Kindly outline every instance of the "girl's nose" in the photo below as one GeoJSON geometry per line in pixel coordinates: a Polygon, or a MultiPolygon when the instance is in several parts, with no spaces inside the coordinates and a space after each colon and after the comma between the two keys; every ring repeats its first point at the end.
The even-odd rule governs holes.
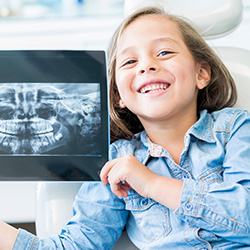
{"type": "Polygon", "coordinates": [[[139,73],[142,74],[147,73],[145,72],[149,73],[147,72],[152,72],[156,71],[156,68],[155,67],[151,67],[147,69],[140,69],[139,73]]]}
{"type": "Polygon", "coordinates": [[[157,71],[158,71],[159,68],[157,64],[156,66],[156,64],[151,62],[152,63],[146,64],[142,64],[144,65],[139,66],[139,71],[137,72],[141,75],[142,74],[150,73],[153,73],[157,71]]]}

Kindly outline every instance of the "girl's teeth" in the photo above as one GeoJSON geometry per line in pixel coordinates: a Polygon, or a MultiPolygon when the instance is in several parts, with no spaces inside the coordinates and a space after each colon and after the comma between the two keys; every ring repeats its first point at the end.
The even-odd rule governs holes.
{"type": "Polygon", "coordinates": [[[141,93],[145,93],[149,91],[154,92],[156,92],[164,90],[168,87],[167,86],[163,84],[159,84],[155,85],[147,86],[141,89],[140,92],[141,93]]]}

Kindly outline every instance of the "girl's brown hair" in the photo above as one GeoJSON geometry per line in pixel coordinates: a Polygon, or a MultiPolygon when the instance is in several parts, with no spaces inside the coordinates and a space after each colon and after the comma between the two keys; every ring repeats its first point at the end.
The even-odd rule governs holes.
{"type": "Polygon", "coordinates": [[[130,139],[137,133],[143,130],[143,127],[137,116],[126,108],[120,108],[119,103],[120,98],[115,80],[115,72],[117,48],[121,35],[128,25],[140,17],[148,15],[158,15],[163,16],[176,23],[184,42],[189,49],[194,59],[198,63],[208,63],[211,71],[211,78],[209,83],[206,87],[199,91],[197,101],[197,112],[207,108],[209,113],[226,107],[230,107],[234,105],[237,99],[237,93],[234,81],[228,70],[220,59],[193,27],[181,18],[165,13],[161,8],[149,7],[148,8],[144,8],[132,14],[125,19],[117,29],[113,36],[108,50],[109,66],[108,70],[109,74],[110,114],[111,119],[110,123],[111,133],[111,141],[119,139],[130,139]]]}

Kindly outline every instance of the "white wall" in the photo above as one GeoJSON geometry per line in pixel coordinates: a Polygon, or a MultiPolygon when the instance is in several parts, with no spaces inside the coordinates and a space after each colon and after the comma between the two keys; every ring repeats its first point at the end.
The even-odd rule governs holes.
{"type": "Polygon", "coordinates": [[[81,50],[85,49],[90,50],[92,49],[105,50],[108,42],[114,30],[121,20],[120,17],[98,17],[92,18],[88,17],[84,18],[74,18],[42,19],[32,20],[4,21],[0,22],[1,27],[0,30],[0,50],[26,49],[68,49],[81,50]]]}

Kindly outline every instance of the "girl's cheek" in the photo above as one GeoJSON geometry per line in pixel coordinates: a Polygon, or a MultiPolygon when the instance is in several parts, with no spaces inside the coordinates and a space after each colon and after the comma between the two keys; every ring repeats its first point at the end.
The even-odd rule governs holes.
{"type": "Polygon", "coordinates": [[[116,78],[116,82],[118,89],[118,90],[123,86],[125,81],[126,81],[126,75],[122,74],[118,74],[116,78]]]}

